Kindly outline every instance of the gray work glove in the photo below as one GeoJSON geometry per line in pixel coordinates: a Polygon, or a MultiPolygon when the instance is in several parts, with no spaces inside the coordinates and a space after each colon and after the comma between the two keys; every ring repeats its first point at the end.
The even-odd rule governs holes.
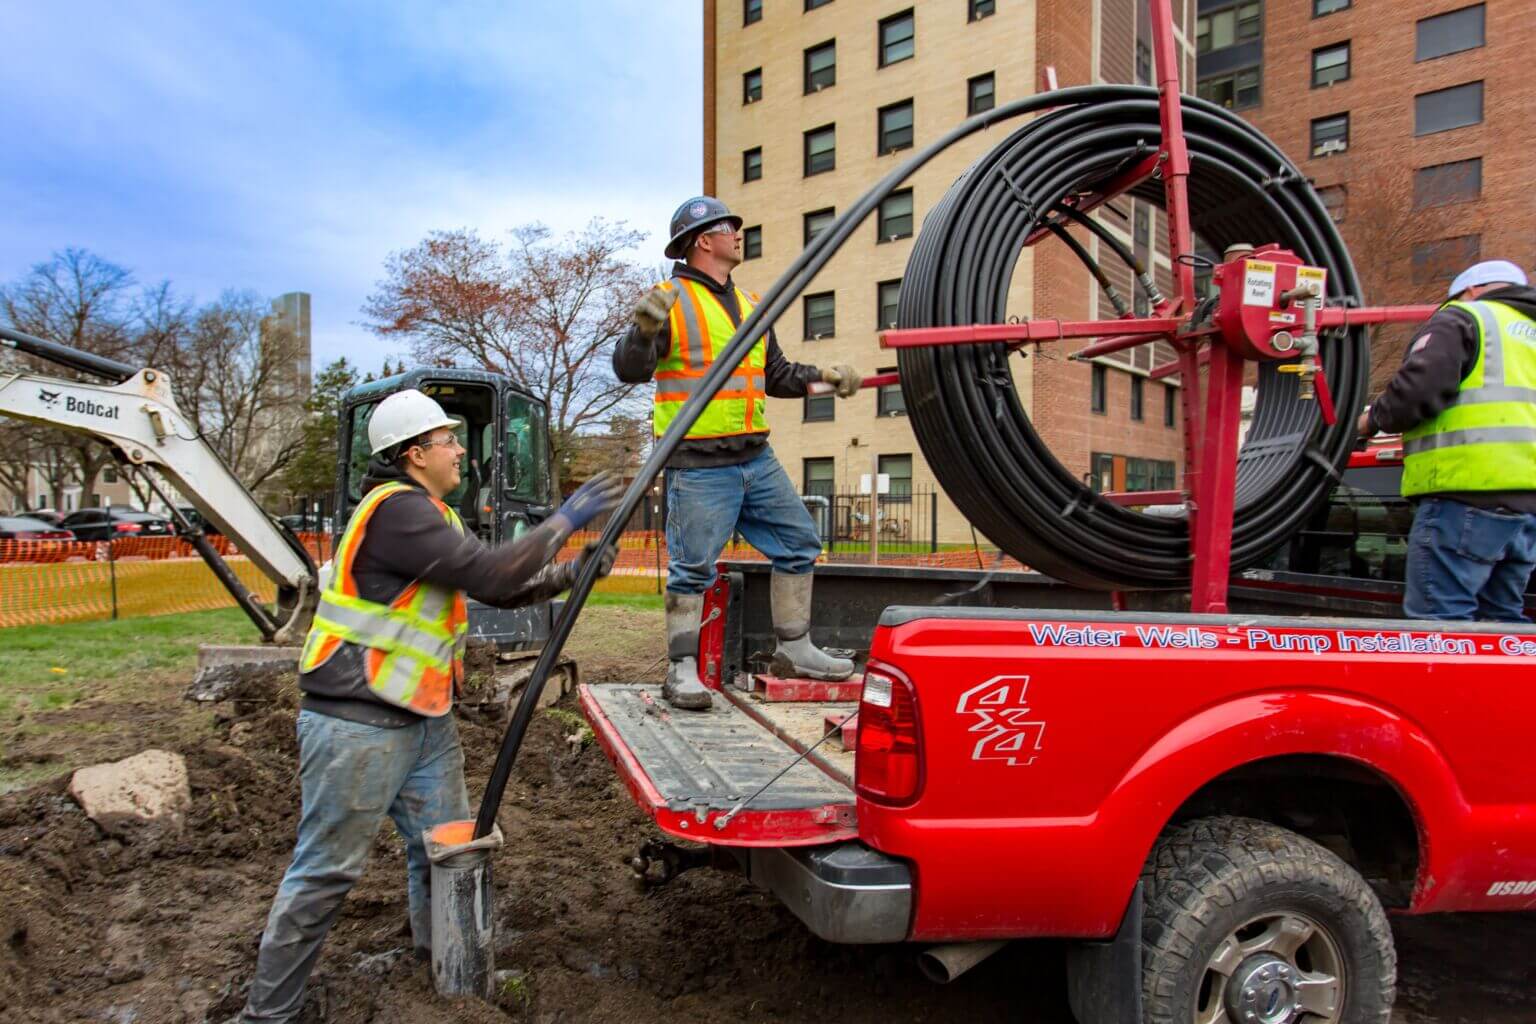
{"type": "Polygon", "coordinates": [[[618,555],[618,546],[612,544],[599,550],[598,542],[594,541],[586,544],[580,557],[580,564],[585,565],[588,560],[594,558],[598,558],[598,578],[603,578],[611,573],[618,555]]]}
{"type": "Polygon", "coordinates": [[[844,364],[839,364],[821,370],[821,380],[835,387],[837,396],[841,398],[849,398],[858,392],[861,386],[863,377],[861,373],[851,366],[844,364]]]}
{"type": "Polygon", "coordinates": [[[654,336],[667,320],[671,309],[678,297],[678,291],[674,288],[667,288],[657,285],[650,290],[633,309],[631,320],[644,336],[654,336]]]}

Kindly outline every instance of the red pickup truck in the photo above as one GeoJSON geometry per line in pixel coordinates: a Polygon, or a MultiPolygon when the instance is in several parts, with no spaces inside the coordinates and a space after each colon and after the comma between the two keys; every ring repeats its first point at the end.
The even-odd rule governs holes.
{"type": "MultiPolygon", "coordinates": [[[[1385,914],[1536,909],[1536,778],[1521,754],[1536,716],[1536,632],[1524,627],[1402,621],[1390,578],[1329,576],[1284,565],[1235,578],[1230,616],[1168,612],[1179,595],[1136,592],[1113,599],[1035,575],[826,565],[818,570],[816,642],[858,649],[866,662],[862,686],[812,686],[755,673],[756,651],[772,650],[766,566],[726,564],[706,603],[700,663],[722,697],[710,713],[672,713],[649,686],[583,686],[580,699],[599,739],[635,798],[667,835],[729,851],[753,880],[775,892],[816,934],[834,942],[934,944],[927,959],[936,977],[953,977],[1013,937],[1080,939],[1069,958],[1071,1005],[1083,1023],[1147,1021],[1202,1024],[1387,1022],[1394,995],[1395,955],[1385,914]]],[[[1356,458],[1356,470],[1383,465],[1373,453],[1356,458]]]]}

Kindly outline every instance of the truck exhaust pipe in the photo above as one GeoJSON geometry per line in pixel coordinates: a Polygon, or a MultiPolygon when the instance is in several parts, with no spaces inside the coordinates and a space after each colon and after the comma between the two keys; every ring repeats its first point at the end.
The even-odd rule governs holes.
{"type": "Polygon", "coordinates": [[[941,944],[931,947],[918,956],[919,969],[927,979],[937,984],[948,984],[1003,948],[1006,942],[1001,940],[941,944]]]}

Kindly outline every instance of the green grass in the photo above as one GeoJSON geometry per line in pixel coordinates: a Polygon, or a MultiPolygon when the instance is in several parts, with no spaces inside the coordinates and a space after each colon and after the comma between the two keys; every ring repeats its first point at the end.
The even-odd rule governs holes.
{"type": "MultiPolygon", "coordinates": [[[[588,597],[585,605],[594,607],[611,606],[661,611],[664,607],[664,595],[656,593],[618,593],[594,591],[588,597]]],[[[654,580],[647,580],[648,585],[654,587],[654,580]]]]}
{"type": "Polygon", "coordinates": [[[232,608],[213,611],[79,623],[23,626],[0,630],[0,714],[23,710],[22,701],[35,710],[63,708],[87,697],[115,694],[126,684],[130,686],[149,676],[192,672],[200,643],[257,643],[260,636],[241,610],[232,608]]]}

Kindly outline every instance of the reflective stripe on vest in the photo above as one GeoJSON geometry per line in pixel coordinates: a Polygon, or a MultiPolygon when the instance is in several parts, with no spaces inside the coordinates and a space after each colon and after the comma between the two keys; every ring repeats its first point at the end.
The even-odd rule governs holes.
{"type": "MultiPolygon", "coordinates": [[[[462,658],[467,639],[467,608],[463,592],[420,580],[412,582],[391,604],[386,605],[360,598],[352,566],[373,513],[388,497],[411,490],[407,484],[393,483],[376,486],[363,499],[346,528],[339,544],[330,584],[323,593],[301,658],[300,671],[308,672],[327,662],[344,641],[366,649],[365,668],[369,690],[382,701],[430,717],[445,715],[451,707],[453,681],[462,676],[462,658]]],[[[433,499],[447,521],[462,533],[463,525],[451,508],[433,499]]]]}
{"type": "Polygon", "coordinates": [[[1447,307],[1461,309],[1472,315],[1478,327],[1479,355],[1452,402],[1437,416],[1405,433],[1402,493],[1406,496],[1452,492],[1536,490],[1536,322],[1503,303],[1490,301],[1450,302],[1447,307]]]}
{"type": "MultiPolygon", "coordinates": [[[[679,276],[661,286],[680,291],[669,317],[672,344],[669,353],[657,363],[653,423],[655,435],[661,437],[685,402],[696,393],[713,363],[715,353],[725,348],[738,328],[714,293],[705,285],[679,276]]],[[[765,372],[767,344],[766,335],[756,343],[688,432],[690,438],[731,436],[768,431],[765,413],[765,372]]],[[[752,313],[757,300],[739,287],[735,292],[742,322],[752,313]]]]}

